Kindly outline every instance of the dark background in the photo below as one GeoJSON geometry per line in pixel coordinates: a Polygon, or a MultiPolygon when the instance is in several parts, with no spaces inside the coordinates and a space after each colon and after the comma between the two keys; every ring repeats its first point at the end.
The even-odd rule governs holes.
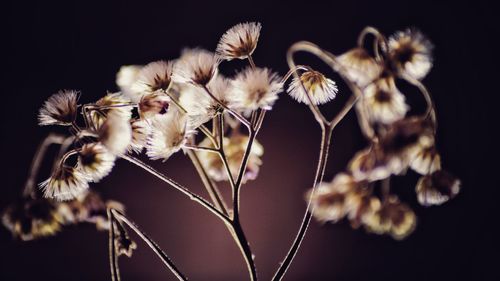
{"type": "MultiPolygon", "coordinates": [[[[419,224],[414,234],[402,242],[352,229],[345,223],[321,226],[314,222],[285,280],[499,280],[497,216],[498,188],[498,142],[492,137],[499,127],[493,111],[498,88],[491,85],[498,84],[498,35],[497,10],[486,1],[443,1],[438,3],[415,1],[388,3],[376,1],[304,1],[298,4],[244,1],[190,3],[186,1],[136,2],[131,3],[103,1],[99,4],[43,1],[36,3],[9,3],[3,8],[2,55],[1,143],[2,155],[0,210],[19,195],[36,145],[51,129],[37,127],[37,113],[44,100],[59,89],[77,89],[82,91],[81,102],[91,102],[104,95],[106,90],[114,90],[115,73],[123,64],[144,64],[154,60],[176,58],[184,46],[200,46],[213,51],[222,33],[234,24],[245,21],[259,21],[264,25],[254,58],[259,66],[269,66],[283,75],[287,70],[285,55],[287,48],[296,41],[309,40],[338,55],[354,46],[357,35],[365,25],[373,25],[388,34],[412,25],[421,29],[435,44],[435,66],[424,81],[434,96],[439,120],[438,143],[445,168],[462,178],[463,189],[457,198],[440,207],[424,208],[417,204],[413,191],[417,176],[411,173],[404,179],[397,178],[393,189],[414,208],[419,218],[419,224]]],[[[259,140],[265,147],[264,163],[259,179],[245,186],[242,195],[242,221],[255,254],[261,280],[269,280],[295,235],[305,207],[303,195],[312,182],[319,143],[319,129],[307,108],[283,95],[266,119],[259,140]]],[[[128,215],[156,240],[191,280],[246,280],[246,269],[237,249],[220,221],[189,200],[133,166],[119,160],[113,173],[100,183],[93,186],[107,198],[113,198],[126,203],[128,215]]],[[[5,229],[0,229],[0,280],[109,280],[107,249],[107,233],[97,232],[91,224],[67,229],[56,237],[25,243],[14,241],[5,229]]],[[[343,168],[354,152],[365,146],[353,113],[335,130],[332,153],[325,177],[328,181],[343,168]]],[[[139,248],[131,259],[121,258],[122,280],[175,280],[171,274],[139,240],[139,248]]],[[[164,163],[154,162],[156,167],[204,196],[201,184],[189,162],[181,153],[164,163]]],[[[349,93],[341,90],[338,102],[323,108],[331,116],[349,93]]],[[[306,57],[301,62],[315,65],[316,61],[306,57]]]]}

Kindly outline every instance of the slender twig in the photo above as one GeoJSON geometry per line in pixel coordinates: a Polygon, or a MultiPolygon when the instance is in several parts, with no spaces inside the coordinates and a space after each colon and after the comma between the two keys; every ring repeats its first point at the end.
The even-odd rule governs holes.
{"type": "MultiPolygon", "coordinates": [[[[135,231],[140,238],[145,242],[162,261],[177,278],[179,280],[183,281],[188,280],[178,269],[173,262],[159,246],[144,232],[131,220],[119,211],[115,209],[109,209],[115,218],[127,224],[131,229],[135,231]]],[[[113,228],[113,225],[110,226],[113,228]]]]}
{"type": "Polygon", "coordinates": [[[413,85],[417,87],[423,96],[427,104],[427,108],[424,114],[423,113],[423,118],[427,118],[430,117],[432,121],[435,130],[437,129],[437,125],[436,110],[431,95],[425,86],[418,80],[411,77],[407,75],[402,74],[401,77],[402,78],[413,85]]]}
{"type": "Polygon", "coordinates": [[[213,95],[206,85],[202,85],[204,86],[201,86],[214,101],[232,115],[236,118],[250,130],[251,125],[249,121],[247,119],[237,112],[228,107],[227,105],[223,103],[213,95]]]}
{"type": "Polygon", "coordinates": [[[256,66],[253,59],[251,55],[249,55],[247,56],[248,60],[249,63],[253,70],[254,69],[256,68],[256,66]]]}
{"type": "Polygon", "coordinates": [[[115,232],[115,228],[113,223],[115,219],[113,214],[109,208],[108,207],[107,211],[109,223],[110,224],[109,229],[109,258],[110,266],[112,281],[120,281],[120,274],[119,269],[118,258],[115,241],[116,237],[115,232]]]}
{"type": "Polygon", "coordinates": [[[50,134],[43,139],[43,140],[39,145],[35,153],[31,163],[30,170],[29,174],[24,186],[23,192],[23,196],[34,196],[36,179],[42,162],[49,146],[53,144],[60,144],[65,141],[65,137],[61,135],[50,134]]]}
{"type": "Polygon", "coordinates": [[[132,156],[124,155],[120,158],[122,158],[134,164],[155,176],[181,192],[192,200],[198,203],[207,209],[225,222],[227,223],[231,223],[231,219],[204,199],[198,195],[190,191],[186,188],[163,174],[140,160],[132,156]]]}

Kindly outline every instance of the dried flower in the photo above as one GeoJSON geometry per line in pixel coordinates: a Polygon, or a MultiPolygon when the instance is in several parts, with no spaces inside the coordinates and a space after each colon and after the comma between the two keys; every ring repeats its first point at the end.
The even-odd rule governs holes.
{"type": "Polygon", "coordinates": [[[378,234],[388,233],[395,239],[400,240],[405,238],[412,233],[416,226],[416,217],[413,211],[405,204],[401,203],[396,196],[391,196],[383,201],[381,208],[372,215],[368,217],[365,223],[367,230],[378,234]]]}
{"type": "Polygon", "coordinates": [[[78,92],[73,90],[62,90],[57,93],[53,95],[45,102],[43,106],[40,110],[38,118],[39,120],[39,125],[43,126],[46,125],[56,125],[69,126],[75,121],[77,112],[77,108],[78,92]]]}
{"type": "Polygon", "coordinates": [[[27,241],[43,237],[51,236],[57,233],[61,228],[61,221],[62,219],[57,212],[56,205],[47,199],[41,199],[23,198],[22,200],[9,206],[3,213],[2,218],[3,225],[13,234],[13,236],[22,240],[27,241]]]}
{"type": "Polygon", "coordinates": [[[347,195],[345,190],[340,189],[344,185],[339,185],[327,183],[319,183],[319,185],[314,193],[309,192],[306,197],[308,200],[310,197],[313,208],[313,215],[318,221],[323,222],[331,221],[332,222],[336,222],[344,218],[347,213],[346,203],[347,195]]]}
{"type": "MultiPolygon", "coordinates": [[[[233,178],[237,177],[246,147],[248,143],[248,137],[240,134],[234,134],[229,138],[224,138],[224,151],[227,158],[230,170],[233,178]]],[[[200,151],[199,154],[202,165],[206,168],[208,173],[211,178],[217,181],[225,181],[229,180],[227,173],[219,156],[215,153],[204,151],[200,151]]],[[[260,167],[262,163],[261,157],[263,156],[264,150],[263,146],[256,140],[254,139],[248,160],[248,164],[242,178],[242,182],[245,183],[249,180],[254,180],[257,178],[260,167]]],[[[207,137],[198,145],[204,147],[214,148],[212,143],[207,137]]]]}
{"type": "Polygon", "coordinates": [[[363,88],[374,81],[381,74],[382,70],[381,66],[375,59],[371,57],[365,49],[361,48],[355,48],[337,57],[338,62],[342,67],[344,71],[347,78],[355,83],[361,88],[363,88]]]}
{"type": "Polygon", "coordinates": [[[109,151],[115,155],[120,155],[124,154],[127,150],[132,140],[132,131],[130,121],[122,118],[122,116],[118,115],[113,112],[111,112],[99,130],[99,140],[109,151]]]}
{"type": "Polygon", "coordinates": [[[140,70],[144,67],[141,65],[127,65],[121,67],[118,72],[116,76],[116,82],[117,86],[119,86],[121,93],[127,97],[134,102],[138,102],[139,96],[137,92],[132,88],[135,82],[137,81],[140,70]]]}
{"type": "Polygon", "coordinates": [[[107,116],[110,114],[114,114],[125,120],[129,120],[132,115],[132,107],[129,99],[120,93],[108,93],[107,95],[97,101],[95,104],[100,109],[91,111],[91,116],[93,124],[96,128],[100,128],[105,121],[107,116]]]}
{"type": "Polygon", "coordinates": [[[401,119],[404,118],[409,108],[405,101],[405,96],[399,92],[392,77],[386,77],[384,78],[380,78],[366,87],[363,92],[363,102],[369,119],[373,122],[378,122],[384,124],[389,124],[401,119]]]}
{"type": "Polygon", "coordinates": [[[216,75],[219,62],[219,57],[209,51],[201,49],[185,49],[183,52],[179,60],[174,64],[173,79],[176,81],[182,83],[188,83],[200,86],[206,86],[212,79],[216,75]]]}
{"type": "Polygon", "coordinates": [[[305,93],[304,88],[305,88],[310,97],[311,101],[316,105],[323,104],[329,101],[334,99],[338,90],[335,82],[327,78],[321,73],[317,71],[312,70],[303,72],[299,78],[294,78],[287,91],[294,99],[305,104],[309,104],[309,99],[305,93]]]}
{"type": "Polygon", "coordinates": [[[87,176],[78,170],[72,167],[62,164],[63,165],[58,165],[52,173],[51,177],[40,184],[40,188],[43,190],[45,198],[52,198],[63,201],[70,200],[74,198],[83,192],[88,189],[88,180],[87,176]]]}
{"type": "Polygon", "coordinates": [[[77,168],[86,175],[87,175],[90,181],[97,182],[109,174],[114,166],[115,161],[116,157],[105,148],[102,144],[98,143],[90,143],[82,146],[82,147],[79,153],[78,162],[77,168]]]}
{"type": "Polygon", "coordinates": [[[370,181],[375,181],[387,178],[392,174],[399,174],[405,167],[400,158],[387,154],[377,145],[373,145],[357,153],[350,162],[348,166],[350,171],[355,179],[359,181],[365,180],[370,181]]]}
{"type": "Polygon", "coordinates": [[[138,105],[139,114],[142,119],[149,119],[153,117],[158,114],[165,114],[167,111],[171,102],[170,97],[162,93],[156,92],[152,93],[143,95],[138,105]]]}
{"type": "Polygon", "coordinates": [[[189,136],[193,134],[193,132],[187,125],[187,119],[185,115],[173,110],[164,115],[157,115],[152,121],[152,132],[147,142],[147,154],[151,159],[156,160],[161,159],[166,160],[174,153],[180,150],[185,144],[189,136]]]}
{"type": "Polygon", "coordinates": [[[389,38],[388,45],[389,60],[390,60],[394,68],[399,72],[418,80],[423,79],[432,67],[432,51],[433,47],[429,40],[420,32],[418,30],[408,29],[405,31],[399,31],[389,38]]]}
{"type": "Polygon", "coordinates": [[[251,55],[254,51],[257,45],[260,33],[261,27],[261,23],[251,22],[246,23],[242,23],[238,24],[227,30],[220,40],[216,50],[216,53],[222,57],[223,59],[230,60],[237,58],[244,59],[251,55]]]}
{"type": "Polygon", "coordinates": [[[141,69],[135,82],[132,87],[137,96],[136,100],[140,100],[141,96],[145,94],[152,93],[157,91],[161,91],[166,92],[169,88],[171,84],[172,80],[172,75],[174,64],[172,61],[156,61],[148,64],[141,69]]]}
{"type": "Polygon", "coordinates": [[[252,111],[260,108],[269,110],[278,98],[278,93],[282,91],[283,87],[283,83],[280,81],[281,79],[277,74],[266,68],[254,68],[247,67],[244,71],[240,72],[232,82],[233,84],[233,95],[234,103],[236,107],[246,111],[252,111]]]}
{"type": "Polygon", "coordinates": [[[449,173],[443,170],[437,170],[431,174],[421,177],[418,182],[416,187],[417,197],[420,204],[426,206],[435,205],[439,205],[447,201],[455,196],[459,193],[461,186],[461,181],[449,173]]]}
{"type": "Polygon", "coordinates": [[[133,151],[137,153],[140,153],[146,145],[147,141],[148,138],[151,133],[151,126],[144,120],[132,120],[130,124],[131,124],[132,135],[132,139],[129,147],[129,151],[133,151]]]}
{"type": "Polygon", "coordinates": [[[377,197],[371,196],[367,190],[358,188],[358,191],[351,192],[347,194],[346,203],[347,210],[349,219],[353,228],[358,228],[367,221],[379,210],[381,206],[381,202],[377,197]]]}
{"type": "Polygon", "coordinates": [[[425,147],[416,152],[414,159],[410,163],[410,167],[417,172],[423,175],[427,175],[441,169],[441,161],[440,156],[437,150],[433,145],[429,147],[425,147]]]}

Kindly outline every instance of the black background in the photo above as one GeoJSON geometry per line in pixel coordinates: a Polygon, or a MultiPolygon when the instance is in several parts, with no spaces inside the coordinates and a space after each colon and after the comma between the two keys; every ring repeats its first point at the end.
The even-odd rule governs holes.
{"type": "MultiPolygon", "coordinates": [[[[372,25],[387,34],[412,25],[421,29],[435,44],[435,66],[424,82],[434,95],[439,120],[438,143],[445,168],[462,178],[463,190],[457,198],[440,207],[426,208],[418,206],[413,191],[416,175],[411,173],[404,179],[396,179],[394,190],[414,208],[419,218],[419,225],[414,234],[402,242],[352,229],[345,223],[321,226],[314,221],[306,239],[285,280],[500,280],[498,252],[497,212],[498,192],[498,143],[493,136],[499,128],[495,113],[498,78],[498,38],[497,8],[485,1],[400,1],[393,3],[378,1],[330,1],[323,3],[312,1],[274,3],[246,1],[190,3],[186,1],[133,2],[109,1],[93,4],[88,1],[58,3],[43,1],[36,3],[8,3],[3,11],[2,37],[1,134],[2,164],[0,210],[19,195],[36,145],[51,129],[37,127],[36,115],[43,101],[59,89],[77,89],[82,91],[81,102],[90,102],[114,89],[115,73],[123,64],[143,64],[155,60],[176,58],[184,46],[200,46],[213,51],[222,33],[234,24],[245,21],[260,21],[263,27],[258,47],[254,55],[257,65],[270,67],[282,74],[287,71],[285,56],[287,48],[296,41],[309,40],[338,55],[354,46],[357,35],[365,25],[372,25]]],[[[267,117],[259,139],[265,147],[264,165],[258,180],[245,186],[242,197],[242,222],[254,250],[261,280],[269,280],[295,234],[305,207],[302,195],[312,181],[319,142],[319,129],[307,108],[282,95],[275,108],[267,117]]],[[[204,210],[138,169],[120,160],[111,176],[95,186],[105,197],[120,200],[128,206],[127,213],[159,243],[191,280],[246,280],[244,263],[223,225],[204,210]]],[[[106,233],[98,232],[90,225],[66,229],[56,237],[27,243],[12,240],[8,231],[0,229],[0,280],[109,280],[106,233]]],[[[328,181],[343,168],[354,152],[364,145],[353,113],[335,130],[332,153],[325,177],[328,181]]],[[[143,243],[139,243],[139,249],[131,259],[121,258],[122,280],[175,280],[143,243]]],[[[155,166],[200,194],[204,194],[193,168],[181,153],[164,163],[156,162],[155,166]]],[[[322,108],[331,116],[348,94],[341,90],[338,103],[322,108]]],[[[315,60],[305,57],[302,63],[317,64],[315,60]]],[[[236,62],[228,64],[229,68],[242,65],[236,62]]]]}

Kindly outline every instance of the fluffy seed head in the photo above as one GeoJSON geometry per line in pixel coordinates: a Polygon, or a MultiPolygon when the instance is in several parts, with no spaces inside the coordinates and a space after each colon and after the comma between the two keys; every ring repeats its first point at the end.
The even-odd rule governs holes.
{"type": "Polygon", "coordinates": [[[217,47],[216,52],[219,55],[224,59],[228,60],[237,59],[244,59],[251,55],[254,51],[257,45],[260,33],[261,27],[261,23],[251,22],[237,24],[228,30],[227,30],[220,40],[217,47]]]}
{"type": "Polygon", "coordinates": [[[456,196],[459,192],[461,187],[461,183],[459,179],[447,172],[443,170],[437,170],[431,174],[421,177],[418,182],[416,188],[417,198],[420,204],[425,206],[438,205],[442,204],[452,198],[456,196]]]}
{"type": "Polygon", "coordinates": [[[368,118],[374,123],[390,124],[405,117],[405,116],[410,107],[405,102],[405,97],[397,88],[393,79],[394,78],[380,78],[365,88],[363,92],[363,104],[368,114],[368,118]]]}
{"type": "Polygon", "coordinates": [[[217,70],[220,58],[213,53],[206,50],[195,48],[197,49],[185,49],[182,54],[179,60],[175,63],[173,73],[173,79],[178,82],[183,83],[188,83],[200,86],[204,86],[208,84],[217,73],[217,70]]]}
{"type": "Polygon", "coordinates": [[[312,102],[317,105],[322,104],[334,99],[336,96],[338,89],[335,82],[327,78],[321,73],[317,71],[311,70],[312,71],[307,71],[301,74],[300,78],[294,78],[287,91],[294,99],[305,104],[309,104],[309,99],[307,96],[308,93],[312,102]],[[303,90],[306,89],[307,93],[303,90]]]}
{"type": "Polygon", "coordinates": [[[51,96],[44,104],[39,113],[38,119],[41,126],[48,125],[56,125],[69,126],[75,121],[77,113],[77,108],[78,92],[73,90],[62,90],[57,93],[51,96]]]}
{"type": "Polygon", "coordinates": [[[98,143],[90,143],[82,146],[81,150],[79,153],[77,168],[88,177],[90,181],[97,182],[99,181],[110,173],[114,165],[116,158],[113,154],[108,151],[102,144],[98,143]]]}
{"type": "Polygon", "coordinates": [[[108,115],[105,121],[99,130],[99,141],[106,147],[108,151],[115,155],[120,155],[124,154],[127,150],[131,142],[132,138],[132,132],[131,128],[130,121],[124,119],[120,116],[112,112],[112,113],[108,115]]]}
{"type": "Polygon", "coordinates": [[[142,119],[149,119],[153,117],[158,114],[165,114],[169,107],[171,101],[169,97],[163,93],[157,92],[152,93],[143,95],[138,105],[139,114],[142,119]]]}
{"type": "Polygon", "coordinates": [[[256,68],[254,69],[249,67],[239,73],[232,82],[233,90],[233,95],[234,105],[238,108],[246,112],[252,111],[260,108],[268,110],[271,109],[274,103],[278,98],[278,94],[283,90],[283,83],[281,83],[279,75],[266,68],[256,68]]]}
{"type": "Polygon", "coordinates": [[[45,181],[40,184],[40,188],[43,190],[45,198],[52,198],[56,200],[64,201],[73,199],[77,196],[83,192],[88,189],[88,180],[87,176],[80,171],[73,167],[67,166],[63,164],[58,166],[52,173],[51,177],[45,181]]]}
{"type": "Polygon", "coordinates": [[[415,158],[410,161],[410,167],[415,171],[423,175],[429,174],[441,169],[441,159],[439,154],[434,145],[429,147],[421,147],[415,154],[415,158]]]}
{"type": "Polygon", "coordinates": [[[138,94],[132,87],[137,80],[139,75],[139,73],[143,66],[141,65],[127,65],[121,67],[116,75],[116,84],[120,89],[121,93],[136,103],[138,100],[138,94]]]}
{"type": "Polygon", "coordinates": [[[359,87],[364,88],[378,77],[382,71],[382,68],[379,63],[377,63],[375,59],[370,56],[365,49],[361,48],[355,48],[339,56],[337,59],[340,65],[342,65],[346,73],[347,78],[357,84],[359,87]]]}
{"type": "Polygon", "coordinates": [[[146,145],[147,141],[148,138],[151,133],[151,126],[144,120],[134,120],[129,124],[131,124],[132,134],[132,140],[128,149],[130,153],[130,151],[137,152],[135,153],[140,153],[146,145]]]}
{"type": "Polygon", "coordinates": [[[92,121],[96,128],[100,128],[105,121],[107,115],[114,114],[125,120],[129,120],[132,115],[132,106],[128,106],[130,100],[126,97],[120,93],[108,93],[107,95],[100,99],[95,103],[96,106],[101,107],[98,111],[93,110],[91,113],[91,117],[92,121]]]}
{"type": "Polygon", "coordinates": [[[394,67],[398,72],[403,73],[415,79],[419,80],[425,77],[432,67],[432,53],[433,45],[420,31],[413,29],[408,29],[405,31],[399,31],[389,38],[388,45],[389,59],[394,67]]]}
{"type": "Polygon", "coordinates": [[[141,69],[135,82],[132,86],[134,92],[138,93],[136,100],[137,102],[142,95],[155,92],[159,90],[164,92],[168,90],[171,84],[172,80],[172,75],[174,64],[172,61],[156,61],[148,64],[141,69]]]}

